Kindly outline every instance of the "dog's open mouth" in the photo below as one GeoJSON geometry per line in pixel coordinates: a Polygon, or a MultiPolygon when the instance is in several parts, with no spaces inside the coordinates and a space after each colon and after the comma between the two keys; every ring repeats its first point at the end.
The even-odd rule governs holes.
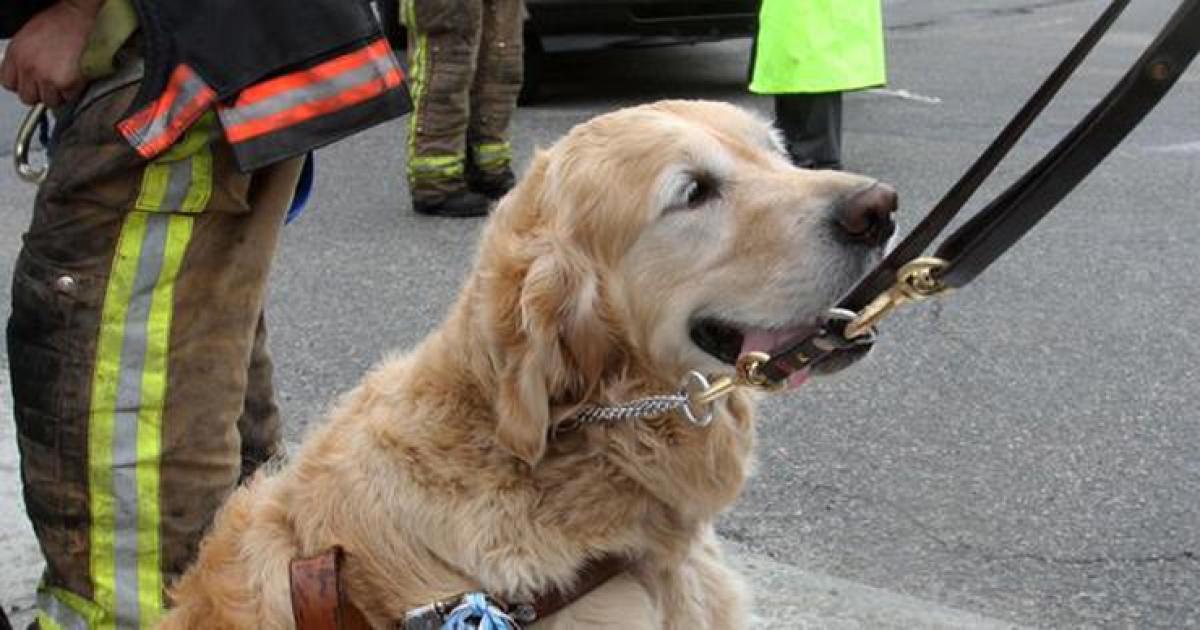
{"type": "MultiPolygon", "coordinates": [[[[714,318],[705,317],[694,320],[691,324],[689,332],[693,342],[708,354],[729,365],[735,365],[739,357],[746,353],[755,351],[767,353],[777,352],[813,333],[817,329],[812,325],[805,325],[775,328],[762,328],[734,323],[714,318]]],[[[808,376],[830,374],[840,371],[857,361],[869,351],[870,346],[856,346],[837,351],[804,370],[796,373],[788,381],[789,388],[798,386],[807,380],[808,376]]]]}

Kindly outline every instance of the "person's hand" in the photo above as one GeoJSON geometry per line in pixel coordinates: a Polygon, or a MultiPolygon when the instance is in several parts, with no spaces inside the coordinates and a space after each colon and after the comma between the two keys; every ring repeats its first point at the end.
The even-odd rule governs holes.
{"type": "Polygon", "coordinates": [[[103,0],[61,0],[37,14],[17,32],[10,42],[0,67],[0,85],[18,94],[21,101],[27,105],[42,103],[53,108],[68,102],[85,86],[80,67],[80,59],[95,23],[95,19],[103,0]]]}

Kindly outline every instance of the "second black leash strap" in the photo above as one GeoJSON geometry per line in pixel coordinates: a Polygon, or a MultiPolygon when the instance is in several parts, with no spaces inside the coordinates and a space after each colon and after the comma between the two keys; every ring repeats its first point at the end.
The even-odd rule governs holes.
{"type": "Polygon", "coordinates": [[[1114,0],[1101,14],[980,156],[937,204],[889,255],[838,303],[840,308],[858,312],[894,283],[898,272],[905,264],[919,256],[947,226],[1020,139],[1129,4],[1129,0],[1114,0]]]}
{"type": "Polygon", "coordinates": [[[1069,134],[1019,180],[944,241],[934,255],[948,264],[934,275],[949,288],[961,287],[971,281],[1014,244],[1083,180],[1139,123],[1157,104],[1176,82],[1200,50],[1200,0],[1186,0],[1175,12],[1164,29],[1117,85],[1069,134]]]}
{"type": "Polygon", "coordinates": [[[933,259],[917,258],[953,218],[1040,113],[1128,4],[1128,0],[1114,0],[985,152],[903,242],[839,303],[837,311],[861,313],[859,321],[830,320],[816,333],[776,352],[757,369],[765,379],[776,383],[832,354],[836,336],[841,342],[869,330],[875,319],[861,322],[870,310],[880,318],[900,303],[966,284],[1009,248],[1084,179],[1166,94],[1200,50],[1200,0],[1184,0],[1153,42],[1124,77],[1084,119],[1055,148],[1006,191],[942,243],[933,259]]]}

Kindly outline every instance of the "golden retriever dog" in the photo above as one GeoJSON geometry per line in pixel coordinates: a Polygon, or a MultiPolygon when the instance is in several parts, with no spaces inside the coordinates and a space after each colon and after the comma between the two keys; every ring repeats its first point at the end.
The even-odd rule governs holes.
{"type": "MultiPolygon", "coordinates": [[[[765,350],[801,335],[877,260],[894,229],[895,194],[865,176],[794,168],[770,124],[733,105],[699,101],[666,101],[605,114],[580,125],[534,157],[526,175],[498,204],[483,231],[474,267],[444,322],[411,352],[381,361],[338,404],[286,465],[239,488],[222,508],[191,569],[175,584],[164,628],[293,628],[288,562],[340,545],[346,552],[344,577],[349,598],[377,628],[390,627],[409,610],[465,591],[482,590],[506,602],[522,601],[552,588],[569,589],[588,559],[616,555],[629,560],[625,571],[532,628],[723,629],[747,626],[748,596],[738,576],[724,564],[712,523],[735,500],[750,472],[754,430],[752,393],[738,391],[716,403],[713,422],[699,427],[673,411],[659,417],[555,429],[584,406],[621,403],[646,395],[676,393],[688,372],[728,373],[740,352],[765,350]]],[[[811,371],[834,371],[856,357],[848,355],[811,371]]]]}

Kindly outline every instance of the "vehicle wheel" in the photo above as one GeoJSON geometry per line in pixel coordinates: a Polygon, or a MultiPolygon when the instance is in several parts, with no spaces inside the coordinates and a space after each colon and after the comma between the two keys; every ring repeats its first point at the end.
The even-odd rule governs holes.
{"type": "Polygon", "coordinates": [[[523,37],[523,80],[521,90],[518,97],[518,104],[527,105],[536,102],[540,93],[544,67],[544,57],[545,53],[539,36],[529,28],[528,22],[523,37]]]}

